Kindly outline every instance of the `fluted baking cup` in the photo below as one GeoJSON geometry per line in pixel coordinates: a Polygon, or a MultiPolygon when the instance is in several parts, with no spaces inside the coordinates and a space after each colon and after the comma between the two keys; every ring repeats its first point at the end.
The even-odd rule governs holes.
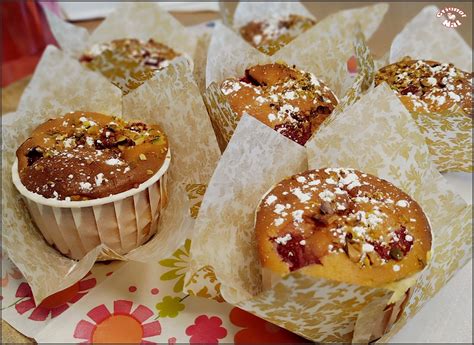
{"type": "Polygon", "coordinates": [[[158,221],[162,208],[166,206],[166,175],[171,159],[170,149],[161,168],[151,177],[137,187],[121,193],[102,198],[83,201],[70,201],[51,199],[30,191],[21,182],[18,171],[18,163],[16,159],[12,167],[12,179],[15,186],[24,198],[33,220],[49,244],[54,246],[63,254],[73,259],[79,260],[96,247],[103,244],[119,255],[123,255],[145,243],[156,233],[158,221]]]}
{"type": "Polygon", "coordinates": [[[170,255],[185,239],[190,237],[194,222],[190,212],[191,205],[186,193],[188,186],[205,186],[210,178],[220,154],[208,116],[188,61],[183,58],[179,58],[135,90],[125,96],[101,75],[84,68],[79,61],[50,45],[45,51],[29,84],[21,98],[14,122],[2,126],[2,227],[2,244],[11,259],[24,275],[38,304],[46,297],[70,286],[82,278],[90,269],[96,260],[133,260],[143,262],[157,261],[170,255]],[[69,112],[78,110],[104,113],[123,117],[127,121],[137,120],[147,123],[158,123],[167,135],[173,158],[165,175],[157,174],[141,186],[142,190],[135,190],[106,198],[108,204],[102,204],[102,200],[92,200],[80,203],[70,202],[68,206],[81,205],[86,207],[61,207],[62,201],[44,200],[39,204],[35,197],[30,203],[32,216],[12,180],[12,170],[16,157],[15,152],[37,126],[45,122],[48,118],[61,116],[69,112]],[[48,241],[67,254],[75,256],[87,252],[79,261],[68,258],[46,242],[48,241]],[[64,230],[69,226],[76,229],[70,237],[64,230]],[[44,237],[38,230],[33,220],[44,229],[44,237]],[[159,207],[167,197],[167,207],[159,207]],[[153,215],[150,209],[157,210],[153,215]],[[74,243],[80,244],[74,249],[74,243]],[[38,210],[35,216],[35,206],[38,210]]]}

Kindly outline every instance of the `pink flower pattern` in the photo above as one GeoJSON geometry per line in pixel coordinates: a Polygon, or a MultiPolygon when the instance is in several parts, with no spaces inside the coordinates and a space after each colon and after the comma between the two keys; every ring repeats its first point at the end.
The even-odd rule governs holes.
{"type": "Polygon", "coordinates": [[[72,286],[48,297],[37,306],[34,300],[30,286],[26,282],[22,282],[18,287],[15,296],[20,299],[15,305],[16,311],[21,315],[33,310],[28,319],[35,321],[45,321],[49,315],[53,318],[57,317],[70,307],[70,305],[75,303],[88,293],[88,291],[96,285],[96,278],[87,278],[87,276],[72,286]]]}
{"type": "Polygon", "coordinates": [[[213,316],[209,318],[207,315],[199,315],[195,320],[193,325],[187,327],[186,331],[186,335],[190,336],[190,344],[218,344],[220,339],[224,338],[227,334],[227,330],[220,325],[222,325],[222,321],[219,317],[213,316]]]}

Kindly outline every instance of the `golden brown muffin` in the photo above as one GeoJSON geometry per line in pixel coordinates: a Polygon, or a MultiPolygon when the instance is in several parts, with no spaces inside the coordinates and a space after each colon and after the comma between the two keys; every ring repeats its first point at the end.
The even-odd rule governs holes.
{"type": "Polygon", "coordinates": [[[120,88],[124,95],[136,88],[145,81],[153,77],[155,71],[168,66],[173,59],[181,55],[165,45],[150,39],[146,42],[136,39],[118,39],[107,43],[96,44],[83,54],[80,60],[85,66],[92,70],[100,72],[114,84],[120,88]]]}
{"type": "Polygon", "coordinates": [[[298,143],[304,145],[321,124],[332,112],[338,103],[337,97],[325,84],[311,73],[306,72],[281,64],[275,63],[271,64],[253,66],[245,71],[245,77],[239,80],[234,78],[224,80],[221,86],[222,91],[234,112],[240,117],[247,113],[285,136],[298,143]]]}
{"type": "Polygon", "coordinates": [[[463,109],[467,114],[472,114],[472,74],[467,72],[463,72],[452,64],[438,62],[426,60],[413,60],[407,57],[396,63],[384,67],[378,71],[375,77],[375,84],[377,85],[383,82],[387,82],[391,88],[397,92],[401,100],[410,111],[419,112],[446,112],[456,105],[463,109]]]}
{"type": "Polygon", "coordinates": [[[262,265],[281,276],[300,268],[306,274],[338,281],[367,286],[381,286],[385,284],[398,281],[422,270],[426,266],[431,245],[431,233],[429,223],[420,206],[405,193],[390,183],[374,176],[351,169],[335,168],[327,168],[304,172],[281,181],[263,198],[257,210],[255,227],[258,248],[262,265]]]}
{"type": "Polygon", "coordinates": [[[314,26],[316,23],[313,19],[297,15],[292,14],[284,17],[271,17],[265,20],[257,21],[252,21],[240,28],[240,33],[244,39],[257,49],[269,55],[272,55],[299,35],[314,26]]]}
{"type": "Polygon", "coordinates": [[[149,125],[139,122],[127,122],[119,118],[92,112],[72,112],[61,117],[49,120],[35,129],[30,136],[17,150],[18,170],[22,184],[30,191],[41,195],[46,198],[77,201],[101,198],[126,191],[137,187],[159,171],[166,157],[168,150],[168,141],[165,134],[158,125],[149,125]]]}

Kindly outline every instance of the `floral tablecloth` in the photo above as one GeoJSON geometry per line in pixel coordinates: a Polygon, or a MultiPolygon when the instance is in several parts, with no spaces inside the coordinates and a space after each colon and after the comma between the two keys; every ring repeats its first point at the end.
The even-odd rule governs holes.
{"type": "Polygon", "coordinates": [[[18,270],[2,250],[2,317],[19,331],[39,342],[89,343],[93,342],[162,343],[247,343],[251,342],[268,343],[277,342],[284,343],[305,342],[305,340],[285,330],[271,324],[227,303],[181,294],[191,241],[187,240],[170,258],[146,264],[131,262],[113,262],[96,264],[89,274],[71,287],[45,299],[40,305],[36,305],[28,285],[18,270]]]}

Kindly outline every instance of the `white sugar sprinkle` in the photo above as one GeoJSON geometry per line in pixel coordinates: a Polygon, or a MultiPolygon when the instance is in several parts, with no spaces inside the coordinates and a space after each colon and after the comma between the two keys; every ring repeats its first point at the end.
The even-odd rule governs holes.
{"type": "Polygon", "coordinates": [[[267,205],[271,205],[273,203],[277,200],[277,197],[273,195],[269,195],[266,200],[265,202],[267,205]]]}
{"type": "Polygon", "coordinates": [[[304,211],[302,210],[296,210],[292,212],[292,215],[295,221],[295,222],[300,223],[304,222],[303,221],[302,214],[303,216],[304,211]]]}
{"type": "Polygon", "coordinates": [[[319,197],[324,201],[330,202],[331,201],[335,198],[335,194],[328,190],[325,190],[319,193],[319,197]]]}
{"type": "Polygon", "coordinates": [[[119,159],[115,158],[111,158],[107,160],[104,162],[108,165],[117,165],[121,164],[121,161],[119,159]]]}
{"type": "Polygon", "coordinates": [[[103,182],[103,180],[104,174],[102,173],[98,173],[100,174],[97,174],[95,178],[95,182],[96,186],[101,186],[103,182]]]}
{"type": "Polygon", "coordinates": [[[306,182],[306,178],[303,176],[299,176],[295,179],[300,183],[302,183],[306,182]]]}
{"type": "Polygon", "coordinates": [[[280,226],[284,221],[284,219],[282,218],[276,218],[274,221],[274,225],[276,226],[280,226]]]}
{"type": "Polygon", "coordinates": [[[303,193],[300,188],[295,188],[291,190],[292,194],[293,194],[298,197],[299,201],[303,203],[310,200],[311,198],[311,193],[303,193]]]}
{"type": "Polygon", "coordinates": [[[397,200],[396,206],[404,208],[409,206],[409,205],[408,201],[404,200],[399,200],[398,202],[397,200]]]}
{"type": "Polygon", "coordinates": [[[276,243],[279,244],[286,245],[288,241],[290,241],[292,238],[291,234],[286,234],[285,236],[281,237],[277,237],[275,240],[276,243]]]}
{"type": "Polygon", "coordinates": [[[281,204],[276,204],[275,206],[274,213],[278,214],[282,214],[281,213],[285,208],[285,206],[281,204]]]}
{"type": "Polygon", "coordinates": [[[367,253],[375,251],[374,250],[374,246],[368,243],[364,243],[362,246],[362,248],[363,252],[367,253]]]}
{"type": "Polygon", "coordinates": [[[87,182],[79,182],[80,189],[85,190],[83,191],[88,191],[92,190],[92,186],[91,183],[87,182]]]}

